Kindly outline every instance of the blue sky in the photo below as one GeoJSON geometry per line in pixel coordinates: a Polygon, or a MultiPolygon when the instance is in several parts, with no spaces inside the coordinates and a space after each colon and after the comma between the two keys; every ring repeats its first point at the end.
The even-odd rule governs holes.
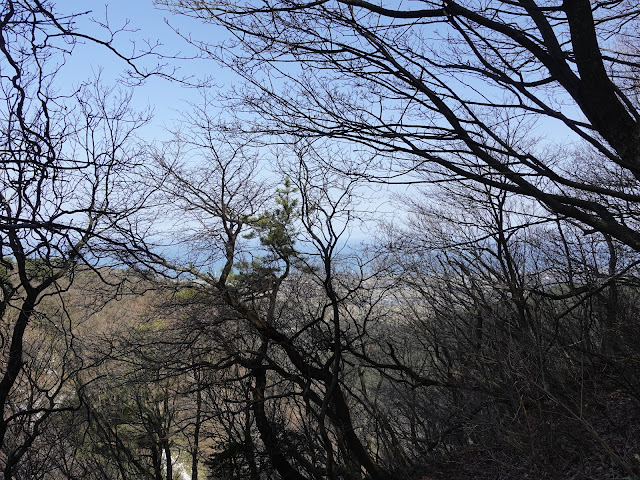
{"type": "MultiPolygon", "coordinates": [[[[196,51],[173,31],[172,26],[184,34],[192,34],[196,37],[212,39],[225,33],[201,22],[154,8],[152,0],[96,0],[90,1],[68,0],[57,0],[55,4],[59,13],[68,14],[90,11],[91,13],[78,19],[78,30],[105,39],[107,35],[105,30],[90,19],[103,23],[108,18],[110,28],[114,30],[126,27],[127,31],[117,34],[114,45],[125,54],[147,48],[147,42],[160,44],[156,50],[169,57],[174,56],[189,57],[195,55],[196,51]]],[[[144,131],[146,136],[159,138],[166,137],[164,128],[180,117],[180,112],[187,108],[187,102],[197,102],[200,97],[199,91],[159,77],[151,77],[134,91],[134,107],[140,109],[150,106],[155,111],[152,125],[144,131]]],[[[58,85],[75,86],[101,72],[101,77],[106,84],[113,84],[126,73],[127,65],[103,47],[87,44],[76,46],[57,80],[58,85]]],[[[234,80],[233,74],[217,65],[213,60],[190,60],[162,59],[149,57],[138,61],[139,66],[153,68],[158,62],[167,64],[164,71],[171,72],[174,67],[178,69],[177,75],[192,78],[195,82],[206,77],[212,78],[218,89],[228,88],[234,80]]]]}

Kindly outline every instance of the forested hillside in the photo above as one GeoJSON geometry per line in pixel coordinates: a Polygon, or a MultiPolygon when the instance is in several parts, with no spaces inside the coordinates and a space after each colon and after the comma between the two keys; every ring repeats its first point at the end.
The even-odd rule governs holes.
{"type": "Polygon", "coordinates": [[[449,1],[391,5],[353,0],[297,2],[156,1],[169,19],[187,17],[215,30],[215,41],[177,31],[174,40],[122,48],[133,29],[53,1],[9,0],[0,7],[0,125],[0,468],[4,478],[20,480],[133,479],[371,480],[544,479],[640,479],[640,146],[638,8],[634,1],[449,1]],[[201,94],[158,138],[149,138],[152,110],[136,111],[135,95],[147,81],[198,87],[201,94]],[[67,64],[88,44],[114,57],[126,72],[120,82],[104,81],[99,74],[71,86],[63,80],[67,64]],[[240,82],[225,90],[211,81],[181,75],[177,64],[197,60],[234,73],[240,82]],[[180,54],[167,48],[173,43],[192,49],[180,54]]]}

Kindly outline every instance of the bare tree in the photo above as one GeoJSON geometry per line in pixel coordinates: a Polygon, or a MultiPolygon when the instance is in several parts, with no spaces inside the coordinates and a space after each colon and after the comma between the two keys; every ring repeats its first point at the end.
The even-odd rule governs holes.
{"type": "MultiPolygon", "coordinates": [[[[580,457],[591,459],[599,454],[634,479],[638,472],[626,434],[611,435],[602,420],[602,411],[613,421],[619,400],[636,408],[637,376],[631,371],[636,365],[630,353],[638,350],[637,336],[630,332],[638,322],[628,309],[637,302],[637,253],[600,234],[584,236],[579,228],[545,215],[522,215],[519,197],[484,186],[476,188],[448,183],[435,202],[423,198],[406,200],[412,218],[408,226],[393,225],[389,230],[387,262],[398,277],[398,325],[371,337],[370,344],[378,345],[383,354],[360,355],[367,366],[385,374],[384,380],[373,393],[380,397],[379,407],[395,420],[384,427],[402,441],[416,446],[408,453],[432,459],[453,458],[461,465],[448,471],[452,478],[480,469],[501,478],[527,470],[542,478],[559,474],[585,476],[603,467],[598,461],[575,461],[580,457]],[[558,455],[555,446],[562,445],[563,456],[572,451],[570,460],[558,455]],[[614,309],[616,326],[611,326],[610,309],[614,309]]],[[[636,428],[632,413],[618,428],[636,428]]]]}
{"type": "MultiPolygon", "coordinates": [[[[140,206],[122,193],[121,186],[138,165],[139,148],[134,141],[135,132],[148,121],[148,113],[138,114],[129,108],[131,96],[128,92],[101,86],[99,79],[78,85],[73,89],[62,89],[54,81],[76,41],[91,38],[73,29],[75,16],[58,19],[50,2],[30,1],[7,1],[0,8],[0,121],[2,133],[0,140],[0,243],[2,262],[0,313],[2,320],[0,396],[0,428],[1,464],[5,478],[12,478],[21,459],[41,433],[51,413],[69,408],[60,404],[65,384],[81,366],[77,359],[70,315],[61,294],[68,290],[79,270],[97,267],[105,252],[124,245],[125,226],[121,222],[140,206]],[[37,348],[49,344],[44,351],[37,348]]],[[[93,40],[114,51],[110,41],[93,40]]]]}
{"type": "Polygon", "coordinates": [[[246,86],[230,94],[231,106],[257,112],[263,120],[250,128],[300,137],[350,141],[361,146],[365,161],[332,164],[343,172],[376,181],[409,182],[452,178],[476,181],[536,199],[554,213],[579,220],[586,231],[599,230],[638,250],[640,243],[637,226],[639,161],[638,64],[638,9],[634,1],[592,2],[586,0],[543,2],[520,0],[515,2],[427,1],[410,6],[353,0],[306,2],[176,2],[165,0],[158,3],[173,11],[227,28],[231,37],[215,45],[204,39],[197,45],[246,79],[246,86]]]}
{"type": "Polygon", "coordinates": [[[210,311],[193,324],[193,332],[202,332],[224,359],[215,365],[222,385],[205,390],[205,394],[229,399],[218,407],[221,426],[229,436],[209,464],[220,473],[235,467],[234,475],[248,474],[256,479],[261,469],[275,470],[282,478],[356,478],[364,472],[376,479],[386,477],[385,467],[375,458],[358,426],[365,424],[350,386],[354,378],[352,364],[342,353],[361,340],[373,308],[363,291],[378,292],[354,254],[349,267],[345,257],[347,237],[354,220],[358,181],[338,177],[321,165],[311,169],[309,149],[294,156],[281,187],[275,189],[263,180],[250,143],[233,144],[232,131],[219,128],[204,106],[189,119],[190,129],[181,131],[168,150],[156,152],[158,190],[180,209],[178,234],[193,253],[182,251],[182,258],[160,261],[156,268],[165,268],[192,284],[196,301],[207,297],[210,311]],[[216,322],[213,329],[202,330],[207,315],[216,322]],[[201,161],[192,167],[184,160],[192,156],[201,161]]]}

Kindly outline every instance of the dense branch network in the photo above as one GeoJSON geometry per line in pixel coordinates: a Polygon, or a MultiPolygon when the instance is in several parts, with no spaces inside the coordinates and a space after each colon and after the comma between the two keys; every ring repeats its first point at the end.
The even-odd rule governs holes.
{"type": "Polygon", "coordinates": [[[516,2],[422,2],[422,9],[405,9],[362,1],[277,2],[258,5],[217,2],[162,2],[167,8],[225,26],[236,40],[220,44],[218,51],[205,42],[200,45],[246,78],[250,86],[230,96],[232,104],[258,111],[264,121],[253,129],[313,139],[340,139],[360,144],[367,159],[360,165],[333,165],[348,174],[389,182],[458,178],[478,181],[537,199],[552,211],[576,219],[592,229],[604,231],[636,249],[640,248],[634,206],[640,198],[636,183],[640,172],[640,134],[637,95],[637,10],[631,2],[595,3],[584,1],[538,3],[524,0],[516,2]]]}

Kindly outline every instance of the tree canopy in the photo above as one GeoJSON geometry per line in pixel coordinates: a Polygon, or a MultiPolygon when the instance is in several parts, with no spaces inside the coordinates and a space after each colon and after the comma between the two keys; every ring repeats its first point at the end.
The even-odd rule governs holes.
{"type": "Polygon", "coordinates": [[[245,78],[247,85],[229,96],[234,108],[257,112],[262,120],[251,128],[308,139],[342,139],[361,145],[362,160],[334,166],[349,174],[373,180],[406,182],[456,178],[475,181],[534,198],[556,214],[577,220],[587,228],[607,233],[637,250],[640,246],[637,230],[637,180],[640,173],[640,134],[638,104],[638,9],[634,1],[592,2],[587,0],[536,2],[426,1],[408,5],[345,0],[310,2],[158,2],[171,10],[226,27],[231,37],[216,44],[202,38],[197,45],[245,78]]]}
{"type": "MultiPolygon", "coordinates": [[[[0,442],[0,468],[6,479],[190,479],[315,480],[513,478],[640,478],[640,223],[640,11],[636,1],[424,0],[420,2],[155,0],[156,8],[197,19],[217,34],[202,39],[176,28],[176,41],[187,42],[217,69],[230,69],[244,81],[222,92],[210,82],[177,78],[173,68],[144,71],[142,58],[159,52],[153,41],[145,51],[121,52],[114,41],[129,32],[92,19],[96,32],[83,31],[87,13],[62,15],[53,1],[9,0],[0,7],[0,442]],[[187,106],[162,138],[143,138],[137,133],[152,120],[149,112],[133,109],[134,85],[152,76],[200,87],[203,99],[187,106]],[[100,76],[64,86],[59,75],[80,42],[90,42],[119,59],[135,81],[107,86],[100,76]],[[388,205],[395,209],[388,218],[377,213],[388,205]]],[[[166,54],[168,64],[188,59],[166,54]]]]}

